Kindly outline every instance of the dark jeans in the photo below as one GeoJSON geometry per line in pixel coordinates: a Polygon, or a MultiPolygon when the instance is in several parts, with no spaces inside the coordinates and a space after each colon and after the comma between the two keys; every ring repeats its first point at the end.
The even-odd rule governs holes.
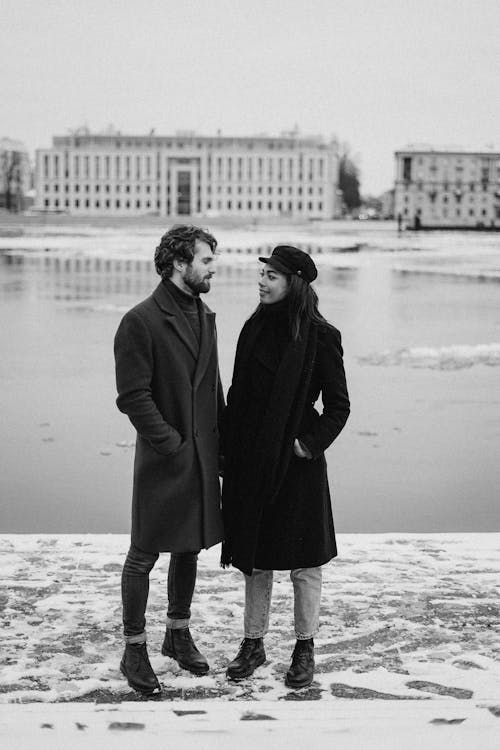
{"type": "MultiPolygon", "coordinates": [[[[145,628],[146,622],[145,615],[149,589],[149,575],[160,554],[146,552],[131,544],[122,572],[122,594],[124,634],[127,641],[137,643],[145,640],[145,628]]],[[[187,627],[191,613],[190,609],[196,580],[198,552],[171,553],[168,575],[168,598],[167,627],[187,627]]]]}

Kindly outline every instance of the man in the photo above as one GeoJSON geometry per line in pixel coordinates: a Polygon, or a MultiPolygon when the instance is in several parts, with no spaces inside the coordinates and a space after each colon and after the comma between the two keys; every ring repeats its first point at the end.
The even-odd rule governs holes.
{"type": "Polygon", "coordinates": [[[134,471],[131,544],[122,572],[122,591],[125,649],[120,667],[130,686],[146,695],[160,690],[160,685],[149,661],[146,644],[145,615],[149,586],[149,574],[161,552],[171,552],[168,576],[168,610],[162,654],[174,658],[180,666],[197,675],[205,674],[210,666],[194,644],[189,630],[190,610],[196,577],[198,551],[222,541],[220,499],[218,441],[218,420],[224,404],[219,376],[215,332],[215,316],[200,299],[200,294],[208,292],[214,272],[216,241],[212,235],[194,226],[176,225],[163,236],[155,253],[155,266],[162,280],[151,296],[130,310],[121,321],[115,339],[115,352],[118,408],[128,416],[137,431],[134,471]]]}

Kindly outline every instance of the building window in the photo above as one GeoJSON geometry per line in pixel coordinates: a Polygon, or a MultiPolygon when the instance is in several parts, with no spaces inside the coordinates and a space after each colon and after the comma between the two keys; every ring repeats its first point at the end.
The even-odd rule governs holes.
{"type": "Polygon", "coordinates": [[[115,207],[119,209],[120,207],[120,201],[118,198],[115,202],[115,207]]]}
{"type": "Polygon", "coordinates": [[[44,201],[44,205],[45,207],[49,207],[50,203],[49,199],[45,199],[44,201]]]}
{"type": "Polygon", "coordinates": [[[99,208],[100,207],[100,203],[99,200],[96,200],[95,203],[95,208],[99,208]]]}
{"type": "Polygon", "coordinates": [[[137,200],[136,203],[136,208],[140,210],[141,204],[140,200],[137,200]]]}
{"type": "Polygon", "coordinates": [[[403,180],[407,181],[411,181],[411,169],[412,161],[411,157],[404,157],[403,160],[403,180]]]}
{"type": "Polygon", "coordinates": [[[75,199],[74,204],[75,208],[79,208],[79,199],[75,199]]]}

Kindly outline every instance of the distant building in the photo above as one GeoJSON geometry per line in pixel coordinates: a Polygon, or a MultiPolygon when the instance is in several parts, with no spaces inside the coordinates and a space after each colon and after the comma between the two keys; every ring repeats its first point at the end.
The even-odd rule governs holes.
{"type": "Polygon", "coordinates": [[[319,137],[299,137],[296,132],[277,137],[260,136],[254,137],[198,136],[192,133],[168,136],[150,135],[134,136],[115,133],[92,134],[87,131],[54,137],[52,148],[36,150],[36,209],[62,211],[75,215],[94,215],[134,216],[154,213],[166,217],[193,215],[311,218],[330,219],[337,214],[338,159],[336,141],[327,142],[319,137]]]}
{"type": "Polygon", "coordinates": [[[30,201],[29,197],[31,185],[31,168],[28,153],[22,142],[3,137],[0,141],[0,209],[17,212],[24,210],[28,205],[30,201]]]}
{"type": "Polygon", "coordinates": [[[500,151],[491,148],[477,151],[440,149],[427,146],[411,146],[396,152],[395,209],[396,218],[400,213],[403,225],[419,228],[500,228],[500,151]]]}
{"type": "Polygon", "coordinates": [[[384,192],[380,197],[380,203],[381,207],[380,212],[380,219],[394,219],[395,215],[395,190],[391,189],[384,192]]]}

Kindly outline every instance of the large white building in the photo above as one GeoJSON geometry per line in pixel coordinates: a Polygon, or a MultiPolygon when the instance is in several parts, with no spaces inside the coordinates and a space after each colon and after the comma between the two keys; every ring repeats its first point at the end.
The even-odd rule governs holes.
{"type": "Polygon", "coordinates": [[[500,228],[500,152],[492,148],[478,151],[441,149],[428,146],[410,146],[396,152],[395,215],[400,215],[405,226],[428,228],[500,228]]]}
{"type": "Polygon", "coordinates": [[[86,131],[54,137],[52,148],[36,150],[36,206],[37,210],[60,211],[75,215],[106,215],[127,216],[153,214],[169,217],[188,215],[277,216],[330,219],[337,214],[338,154],[335,140],[328,142],[319,137],[301,137],[295,132],[276,137],[261,136],[255,137],[199,136],[193,133],[168,136],[151,135],[93,134],[86,131]]]}

